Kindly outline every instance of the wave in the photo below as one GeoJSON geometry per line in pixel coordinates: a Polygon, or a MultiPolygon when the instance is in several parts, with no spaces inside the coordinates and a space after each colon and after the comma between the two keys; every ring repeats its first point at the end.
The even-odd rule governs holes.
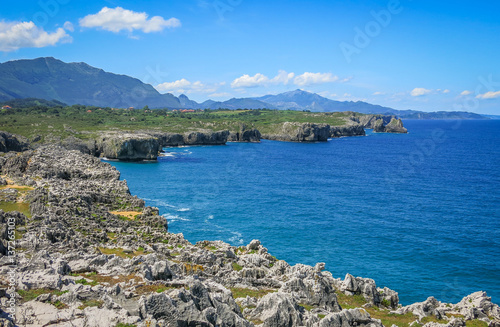
{"type": "Polygon", "coordinates": [[[161,215],[165,218],[166,218],[169,223],[171,222],[180,221],[191,221],[190,219],[176,215],[168,214],[169,213],[161,215]]]}
{"type": "Polygon", "coordinates": [[[184,212],[192,210],[189,208],[178,208],[180,209],[176,209],[176,211],[180,212],[184,212]]]}

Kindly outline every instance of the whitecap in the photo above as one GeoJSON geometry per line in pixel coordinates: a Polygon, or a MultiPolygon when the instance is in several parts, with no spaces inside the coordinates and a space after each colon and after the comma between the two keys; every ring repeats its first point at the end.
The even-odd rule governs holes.
{"type": "Polygon", "coordinates": [[[186,218],[176,215],[169,214],[167,213],[168,214],[163,214],[162,216],[167,219],[168,222],[183,221],[190,221],[190,219],[186,218]]]}
{"type": "Polygon", "coordinates": [[[192,210],[189,208],[178,208],[180,209],[176,209],[176,211],[180,212],[184,212],[192,210]]]}

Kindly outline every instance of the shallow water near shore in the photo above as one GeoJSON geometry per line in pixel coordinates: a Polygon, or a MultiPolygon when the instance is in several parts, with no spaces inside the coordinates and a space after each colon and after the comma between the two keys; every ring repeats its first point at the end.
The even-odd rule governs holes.
{"type": "Polygon", "coordinates": [[[325,143],[306,144],[265,141],[259,144],[229,143],[225,146],[171,148],[155,163],[137,163],[111,162],[127,181],[132,193],[146,200],[147,205],[158,207],[169,223],[169,231],[183,234],[192,243],[202,240],[222,240],[236,246],[248,244],[252,239],[259,239],[271,254],[292,264],[324,262],[334,276],[343,278],[346,273],[374,279],[379,287],[386,286],[399,292],[401,304],[407,304],[424,300],[431,295],[442,301],[457,302],[464,296],[478,290],[485,290],[497,304],[500,300],[500,121],[429,121],[407,120],[403,122],[410,132],[406,135],[368,133],[365,137],[337,138],[325,143]]]}

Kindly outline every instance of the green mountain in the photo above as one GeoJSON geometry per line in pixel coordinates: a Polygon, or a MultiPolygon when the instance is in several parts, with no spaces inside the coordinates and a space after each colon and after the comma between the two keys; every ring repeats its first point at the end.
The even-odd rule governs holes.
{"type": "Polygon", "coordinates": [[[0,101],[22,98],[36,98],[60,101],[69,104],[78,104],[108,107],[132,107],[141,108],[146,105],[152,108],[183,108],[178,99],[170,94],[161,94],[149,84],[144,84],[139,80],[128,76],[109,73],[97,68],[92,67],[85,63],[65,63],[54,58],[49,57],[30,60],[21,60],[11,61],[0,64],[0,101]]]}

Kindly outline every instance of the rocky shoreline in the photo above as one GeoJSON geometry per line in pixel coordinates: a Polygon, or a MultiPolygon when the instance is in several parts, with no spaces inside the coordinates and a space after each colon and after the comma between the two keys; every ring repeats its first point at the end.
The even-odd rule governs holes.
{"type": "MultiPolygon", "coordinates": [[[[113,160],[134,161],[155,161],[164,147],[171,147],[197,145],[224,145],[228,142],[259,142],[263,139],[290,142],[325,142],[332,138],[352,136],[366,136],[365,128],[372,129],[376,132],[385,133],[408,133],[401,120],[394,116],[372,115],[357,116],[353,115],[343,126],[331,126],[327,124],[322,124],[287,122],[274,126],[272,133],[263,133],[254,128],[241,125],[238,130],[231,131],[227,130],[218,131],[202,130],[183,133],[166,133],[151,131],[125,132],[109,131],[104,132],[98,137],[94,139],[82,140],[72,136],[56,141],[52,140],[49,144],[57,144],[69,150],[78,150],[84,153],[113,160]]],[[[8,136],[0,136],[0,149],[5,148],[6,142],[10,142],[8,136]]],[[[20,144],[26,144],[26,140],[22,140],[20,144]]]]}
{"type": "Polygon", "coordinates": [[[181,234],[169,233],[166,219],[159,215],[158,208],[146,207],[144,201],[131,195],[127,185],[115,168],[91,155],[53,145],[28,150],[17,146],[0,155],[1,180],[0,195],[5,203],[13,204],[18,210],[0,211],[0,326],[109,326],[113,327],[190,326],[278,326],[339,327],[358,326],[365,327],[424,326],[429,327],[500,326],[500,308],[482,291],[467,296],[457,304],[441,303],[431,296],[424,302],[403,307],[399,303],[398,293],[387,288],[379,288],[372,279],[346,275],[344,279],[334,278],[322,262],[312,266],[298,264],[293,266],[272,256],[257,239],[246,246],[236,247],[220,241],[201,241],[191,245],[181,234]]]}

